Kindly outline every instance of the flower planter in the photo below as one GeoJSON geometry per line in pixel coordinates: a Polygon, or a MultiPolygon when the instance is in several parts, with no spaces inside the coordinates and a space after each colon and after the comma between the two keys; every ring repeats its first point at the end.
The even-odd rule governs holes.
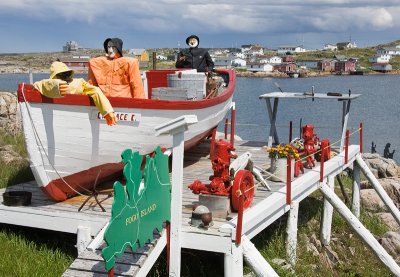
{"type": "MultiPolygon", "coordinates": [[[[271,158],[271,165],[269,171],[269,172],[273,174],[270,179],[270,180],[278,182],[285,182],[286,184],[287,176],[287,158],[271,158]]],[[[295,161],[293,157],[291,160],[291,177],[292,181],[294,177],[294,163],[295,161]]]]}

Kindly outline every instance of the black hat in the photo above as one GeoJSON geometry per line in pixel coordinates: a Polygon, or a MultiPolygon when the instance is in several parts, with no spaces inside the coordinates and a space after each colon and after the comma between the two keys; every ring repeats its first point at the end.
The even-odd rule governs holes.
{"type": "Polygon", "coordinates": [[[119,38],[108,38],[104,41],[103,45],[106,53],[108,53],[108,42],[111,41],[112,41],[117,49],[117,50],[121,56],[121,57],[123,56],[122,51],[123,41],[119,38]]]}
{"type": "Polygon", "coordinates": [[[195,38],[198,42],[199,45],[200,41],[198,37],[199,36],[193,35],[189,35],[191,36],[187,37],[186,42],[187,45],[189,45],[189,41],[191,38],[195,38]]]}

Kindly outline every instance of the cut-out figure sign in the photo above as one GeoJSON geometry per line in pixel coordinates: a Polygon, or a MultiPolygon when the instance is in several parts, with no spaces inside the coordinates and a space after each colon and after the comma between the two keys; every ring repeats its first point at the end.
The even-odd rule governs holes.
{"type": "Polygon", "coordinates": [[[142,161],[142,157],[138,152],[132,153],[132,150],[128,149],[121,152],[122,160],[125,164],[123,172],[126,179],[126,188],[118,181],[114,183],[114,200],[112,207],[110,224],[106,230],[104,236],[107,246],[101,251],[106,265],[106,269],[109,270],[115,265],[115,256],[121,256],[124,252],[127,246],[131,246],[133,253],[140,246],[153,239],[153,231],[156,227],[160,232],[164,221],[170,220],[171,206],[171,185],[169,177],[168,162],[168,157],[162,153],[159,147],[156,147],[154,159],[146,155],[146,162],[143,174],[144,176],[144,183],[141,187],[142,173],[140,169],[142,161]]]}

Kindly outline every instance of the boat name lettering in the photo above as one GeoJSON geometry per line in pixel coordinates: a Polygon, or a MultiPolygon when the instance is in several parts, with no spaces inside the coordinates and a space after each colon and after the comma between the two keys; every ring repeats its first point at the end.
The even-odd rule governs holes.
{"type": "MultiPolygon", "coordinates": [[[[139,121],[140,115],[138,117],[138,114],[134,113],[127,113],[115,112],[115,114],[117,121],[125,121],[134,122],[139,121]]],[[[101,120],[104,120],[104,118],[98,111],[97,113],[97,118],[101,120]]]]}

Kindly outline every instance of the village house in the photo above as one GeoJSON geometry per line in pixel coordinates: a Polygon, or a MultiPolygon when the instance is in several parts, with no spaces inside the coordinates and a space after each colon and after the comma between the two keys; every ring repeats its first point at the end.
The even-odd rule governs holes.
{"type": "Polygon", "coordinates": [[[337,45],[335,44],[325,44],[323,48],[323,50],[337,51],[338,49],[337,45]]]}
{"type": "Polygon", "coordinates": [[[246,67],[247,71],[256,72],[271,72],[274,70],[274,66],[272,64],[262,63],[247,63],[246,67]]]}
{"type": "Polygon", "coordinates": [[[382,48],[378,48],[376,52],[378,56],[379,55],[388,55],[395,56],[400,55],[400,48],[396,47],[388,48],[384,48],[380,47],[382,48]]]}
{"type": "Polygon", "coordinates": [[[284,73],[292,72],[296,71],[297,67],[298,66],[294,63],[283,63],[279,65],[277,65],[273,68],[278,71],[284,73]]]}
{"type": "Polygon", "coordinates": [[[284,54],[291,53],[289,54],[298,53],[306,52],[306,50],[301,46],[293,46],[288,45],[284,46],[279,46],[277,52],[277,53],[282,55],[284,54]]]}
{"type": "Polygon", "coordinates": [[[63,52],[67,53],[70,52],[75,52],[79,50],[79,48],[78,44],[74,41],[68,41],[64,47],[63,45],[63,52]]]}
{"type": "Polygon", "coordinates": [[[129,56],[137,58],[141,67],[148,67],[149,61],[149,55],[146,49],[129,49],[128,52],[127,56],[129,56]]]}
{"type": "Polygon", "coordinates": [[[260,63],[267,63],[274,64],[278,64],[282,63],[282,58],[278,56],[267,56],[265,57],[260,59],[260,63]]]}
{"type": "Polygon", "coordinates": [[[231,57],[225,56],[223,57],[214,57],[213,59],[215,68],[231,68],[232,66],[232,62],[233,58],[231,57]]]}
{"type": "Polygon", "coordinates": [[[368,59],[370,61],[368,62],[375,63],[389,63],[390,59],[391,59],[391,55],[385,54],[381,55],[383,54],[377,54],[373,56],[368,59]]]}
{"type": "Polygon", "coordinates": [[[340,42],[335,45],[337,45],[337,49],[340,50],[348,49],[357,48],[357,44],[356,46],[355,42],[340,42]]]}
{"type": "Polygon", "coordinates": [[[372,64],[372,70],[384,73],[389,72],[392,70],[392,65],[388,63],[376,63],[372,64]]]}
{"type": "Polygon", "coordinates": [[[245,60],[241,58],[234,58],[231,62],[231,64],[233,67],[246,68],[246,64],[247,64],[246,60],[245,60]]]}
{"type": "Polygon", "coordinates": [[[318,62],[319,64],[320,60],[297,60],[296,63],[298,67],[306,68],[311,69],[317,69],[318,67],[318,62]]]}
{"type": "Polygon", "coordinates": [[[345,60],[347,61],[336,61],[335,64],[335,72],[345,73],[349,73],[350,72],[355,71],[356,67],[356,63],[354,61],[350,60],[345,60]]]}
{"type": "Polygon", "coordinates": [[[88,69],[88,64],[90,57],[88,56],[73,56],[72,58],[68,58],[60,59],[60,61],[64,63],[70,68],[77,71],[87,71],[88,69]]]}
{"type": "Polygon", "coordinates": [[[318,63],[317,68],[318,70],[326,72],[331,72],[333,71],[335,62],[332,60],[320,60],[318,63]]]}

